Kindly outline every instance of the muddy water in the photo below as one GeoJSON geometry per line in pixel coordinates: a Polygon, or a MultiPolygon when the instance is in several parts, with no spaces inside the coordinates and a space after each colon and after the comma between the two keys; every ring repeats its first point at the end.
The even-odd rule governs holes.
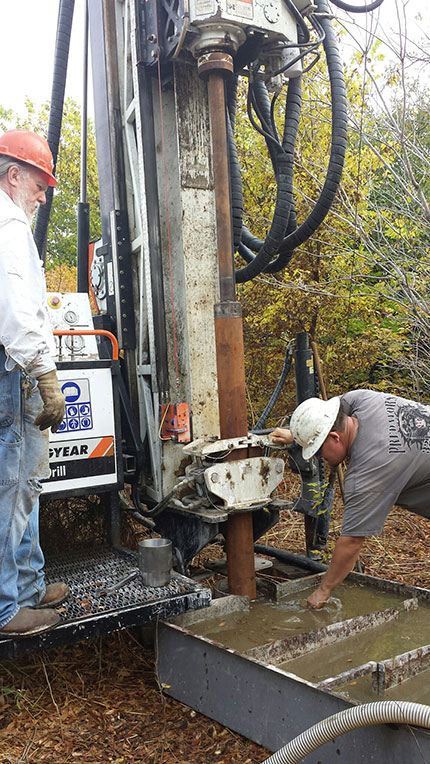
{"type": "Polygon", "coordinates": [[[345,697],[346,699],[364,703],[385,700],[401,701],[402,700],[430,705],[430,668],[420,674],[399,684],[387,690],[381,696],[372,691],[372,684],[370,676],[362,677],[346,685],[334,688],[335,692],[345,697]]]}
{"type": "Polygon", "coordinates": [[[284,639],[299,633],[316,630],[323,626],[345,620],[352,617],[399,605],[405,597],[344,583],[336,589],[336,596],[332,596],[322,610],[306,610],[306,600],[313,588],[307,589],[286,597],[280,602],[257,601],[251,604],[249,612],[244,611],[227,615],[221,618],[206,619],[191,626],[193,633],[207,637],[226,646],[242,652],[256,646],[280,639],[284,639]]]}
{"type": "MultiPolygon", "coordinates": [[[[280,602],[257,601],[251,604],[249,612],[243,611],[216,618],[206,619],[191,626],[193,633],[204,636],[240,652],[303,632],[313,631],[327,625],[360,615],[401,605],[407,595],[396,595],[351,584],[343,584],[336,589],[336,593],[321,610],[307,611],[306,599],[312,589],[302,591],[287,597],[280,602]]],[[[420,604],[418,610],[401,611],[398,619],[337,642],[331,646],[316,649],[302,657],[278,664],[280,668],[315,683],[327,678],[349,670],[370,660],[383,660],[430,643],[430,605],[420,604]]],[[[379,700],[406,700],[430,704],[430,669],[415,677],[387,691],[381,697],[372,691],[371,675],[366,676],[334,689],[348,699],[363,702],[379,700]]]]}
{"type": "Polygon", "coordinates": [[[296,674],[313,682],[317,682],[345,671],[371,660],[376,661],[384,660],[426,644],[430,644],[430,613],[428,607],[420,606],[418,610],[401,613],[398,619],[350,637],[327,647],[321,648],[303,656],[278,665],[283,669],[296,674]]]}

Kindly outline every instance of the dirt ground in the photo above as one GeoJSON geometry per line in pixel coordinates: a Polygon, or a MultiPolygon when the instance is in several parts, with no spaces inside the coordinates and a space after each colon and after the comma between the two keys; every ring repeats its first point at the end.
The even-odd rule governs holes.
{"type": "MultiPolygon", "coordinates": [[[[142,646],[136,633],[122,632],[87,642],[49,651],[0,666],[0,764],[109,764],[256,764],[265,760],[269,752],[162,694],[156,679],[156,659],[152,649],[142,646]]],[[[421,518],[394,508],[389,517],[382,536],[369,539],[360,558],[366,573],[430,588],[430,523],[421,518]]],[[[279,524],[260,541],[298,553],[305,551],[302,517],[286,510],[279,524]]],[[[222,555],[221,546],[211,545],[199,554],[198,565],[222,555]]],[[[331,549],[340,527],[341,505],[337,500],[329,543],[331,549]]]]}

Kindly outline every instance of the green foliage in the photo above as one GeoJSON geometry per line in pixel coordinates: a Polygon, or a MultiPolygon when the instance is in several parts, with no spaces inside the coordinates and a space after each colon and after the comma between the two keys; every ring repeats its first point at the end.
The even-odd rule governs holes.
{"type": "MultiPolygon", "coordinates": [[[[253,416],[257,417],[264,407],[281,371],[286,344],[297,332],[306,331],[318,343],[328,394],[333,395],[359,386],[411,395],[415,393],[405,357],[411,365],[413,321],[419,311],[428,311],[428,286],[429,226],[420,206],[420,194],[427,195],[430,136],[428,120],[430,97],[423,110],[423,92],[418,88],[414,94],[415,111],[409,111],[405,120],[404,104],[391,97],[392,113],[384,120],[380,112],[370,109],[371,80],[363,75],[363,61],[357,55],[346,69],[346,81],[352,124],[341,186],[329,216],[309,241],[297,250],[289,266],[276,276],[264,275],[239,287],[239,294],[244,310],[247,381],[253,416]],[[409,146],[414,177],[420,181],[415,186],[405,162],[405,140],[409,146]],[[392,121],[402,126],[403,135],[393,134],[392,121]],[[411,150],[417,140],[417,124],[420,131],[420,150],[411,150]]],[[[321,190],[330,148],[330,120],[328,83],[320,63],[304,79],[303,105],[295,156],[294,189],[298,222],[302,222],[313,206],[321,190]]],[[[243,93],[236,131],[239,156],[244,175],[245,221],[254,234],[264,239],[273,213],[275,193],[274,178],[261,135],[255,139],[246,118],[243,93]]],[[[269,424],[274,424],[295,407],[294,379],[289,379],[269,424]]],[[[390,69],[385,84],[395,90],[403,85],[390,69]]],[[[382,56],[379,46],[374,46],[372,57],[378,63],[382,56]]],[[[282,134],[281,116],[278,111],[278,127],[282,134]]]]}
{"type": "MultiPolygon", "coordinates": [[[[58,185],[55,189],[51,211],[48,233],[46,264],[47,269],[63,265],[72,266],[76,265],[77,234],[77,205],[80,193],[80,161],[81,117],[79,105],[70,98],[65,100],[60,141],[56,170],[58,185]]],[[[98,182],[94,126],[89,120],[88,133],[87,200],[90,206],[90,239],[94,240],[100,237],[100,217],[98,197],[98,182]]],[[[4,130],[19,128],[29,129],[46,136],[48,127],[49,113],[49,104],[45,104],[38,112],[28,98],[25,105],[27,112],[25,117],[19,117],[11,111],[0,107],[0,127],[4,130]]]]}

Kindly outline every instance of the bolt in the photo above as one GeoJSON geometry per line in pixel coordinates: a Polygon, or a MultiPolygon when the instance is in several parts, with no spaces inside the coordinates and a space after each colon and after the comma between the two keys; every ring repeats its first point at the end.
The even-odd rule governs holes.
{"type": "Polygon", "coordinates": [[[219,477],[218,473],[212,473],[211,476],[211,481],[214,483],[218,482],[219,478],[219,477]]]}
{"type": "Polygon", "coordinates": [[[157,42],[156,41],[156,35],[152,33],[153,34],[149,34],[147,37],[148,42],[153,43],[157,42]]]}
{"type": "Polygon", "coordinates": [[[282,464],[278,463],[276,466],[276,470],[278,473],[282,473],[284,468],[282,464]]]}

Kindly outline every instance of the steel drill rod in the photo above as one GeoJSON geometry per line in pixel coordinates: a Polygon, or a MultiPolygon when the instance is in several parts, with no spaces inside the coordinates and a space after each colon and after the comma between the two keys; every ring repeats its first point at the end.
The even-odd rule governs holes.
{"type": "MultiPolygon", "coordinates": [[[[214,180],[217,230],[217,245],[220,291],[220,304],[216,306],[215,329],[221,438],[246,436],[248,431],[247,417],[242,318],[239,304],[235,300],[235,291],[232,230],[227,143],[226,108],[224,76],[222,72],[214,70],[209,73],[208,88],[214,163],[214,180]]],[[[229,516],[227,527],[227,560],[229,592],[255,599],[256,595],[252,516],[249,512],[229,516]]],[[[248,453],[235,451],[234,459],[246,457],[248,453]]]]}
{"type": "Polygon", "coordinates": [[[225,89],[224,76],[221,72],[215,70],[209,74],[208,83],[208,91],[212,138],[214,173],[214,184],[216,211],[218,266],[220,287],[220,302],[236,301],[234,272],[232,229],[227,137],[225,89]]]}

